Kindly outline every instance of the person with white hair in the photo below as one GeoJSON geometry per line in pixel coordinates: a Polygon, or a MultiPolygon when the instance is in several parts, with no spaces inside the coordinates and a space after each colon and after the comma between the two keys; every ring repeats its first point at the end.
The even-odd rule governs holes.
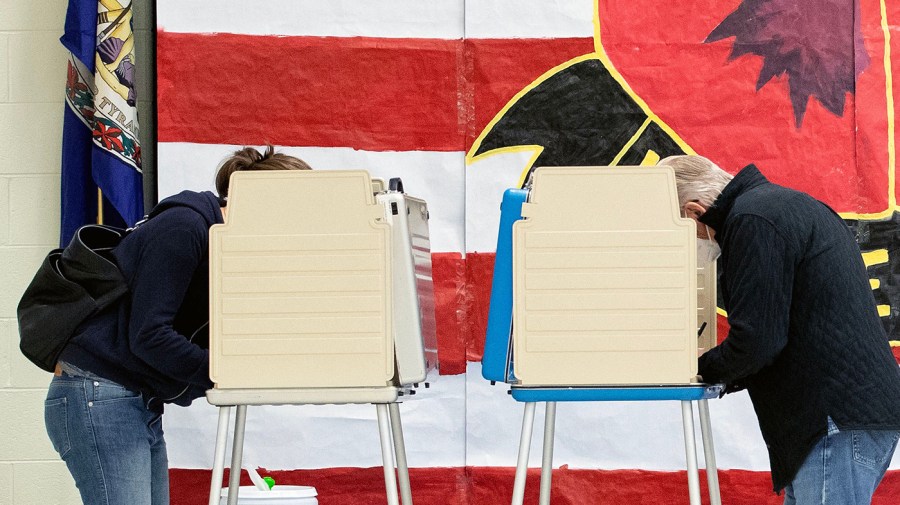
{"type": "Polygon", "coordinates": [[[900,373],[879,315],[858,244],[843,220],[830,207],[806,194],[772,183],[752,164],[732,176],[701,155],[668,156],[658,164],[673,168],[683,216],[696,220],[700,257],[718,258],[720,291],[730,327],[725,340],[699,357],[699,373],[707,383],[725,383],[729,392],[747,388],[768,450],[774,491],[785,491],[785,505],[868,504],[891,461],[900,433],[900,373]]]}

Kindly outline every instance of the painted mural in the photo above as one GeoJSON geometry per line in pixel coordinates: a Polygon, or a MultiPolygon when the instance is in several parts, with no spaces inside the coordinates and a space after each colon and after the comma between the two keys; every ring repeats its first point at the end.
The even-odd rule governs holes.
{"type": "MultiPolygon", "coordinates": [[[[521,186],[532,168],[544,165],[649,165],[673,153],[702,153],[732,173],[753,162],[774,182],[808,192],[840,212],[857,233],[890,340],[900,340],[900,283],[892,279],[900,261],[897,244],[893,70],[900,62],[900,41],[890,38],[900,16],[900,5],[882,0],[701,0],[680,3],[655,0],[432,0],[322,2],[315,0],[220,0],[212,11],[205,0],[159,0],[158,63],[159,196],[185,189],[209,189],[216,164],[237,146],[271,142],[320,170],[362,168],[381,178],[402,177],[407,192],[429,202],[439,347],[441,367],[430,388],[401,406],[415,501],[481,505],[509,503],[522,409],[501,385],[490,385],[480,373],[502,189],[521,186]]],[[[643,406],[611,404],[599,409],[577,404],[561,407],[554,465],[553,503],[687,503],[679,412],[665,401],[643,406]]],[[[375,422],[368,406],[348,410],[325,406],[311,410],[262,407],[250,414],[245,457],[284,483],[317,486],[321,503],[362,504],[383,502],[384,494],[375,422]]],[[[739,392],[711,404],[724,499],[733,504],[781,503],[769,489],[767,456],[748,398],[739,392]]],[[[198,401],[191,408],[167,410],[166,426],[172,471],[173,503],[204,504],[216,424],[216,411],[198,401]]],[[[873,503],[895,503],[900,495],[900,473],[891,472],[873,503]]],[[[526,490],[526,503],[537,501],[537,485],[526,490]]],[[[532,451],[531,467],[540,466],[539,451],[532,451]]]]}
{"type": "MultiPolygon", "coordinates": [[[[862,17],[859,0],[816,0],[805,2],[774,0],[745,0],[702,37],[682,38],[665,45],[643,31],[641,38],[620,29],[605,38],[603,27],[641,7],[632,3],[599,0],[596,12],[595,51],[554,67],[519,92],[484,129],[468,153],[469,163],[494,153],[528,150],[534,154],[518,183],[522,186],[533,168],[541,166],[652,165],[665,156],[697,152],[709,156],[733,173],[747,163],[760,163],[764,172],[786,186],[800,187],[823,182],[830,187],[809,191],[842,214],[858,237],[880,312],[892,346],[900,346],[900,286],[890,275],[900,264],[900,254],[890,252],[900,231],[896,212],[894,122],[894,110],[879,105],[882,97],[857,96],[857,80],[864,75],[871,90],[881,87],[888,103],[893,107],[890,46],[863,39],[863,20],[872,35],[889,36],[886,4],[870,4],[880,9],[862,17]],[[703,108],[697,102],[735,101],[744,110],[761,109],[782,115],[779,121],[764,120],[750,132],[777,145],[784,130],[799,140],[815,134],[817,143],[832,142],[850,147],[836,158],[824,157],[812,149],[792,151],[789,155],[761,162],[741,146],[748,138],[737,133],[745,129],[743,114],[708,116],[707,128],[694,130],[683,141],[677,132],[682,119],[703,108]],[[721,89],[720,95],[690,93],[659,103],[671,107],[681,104],[682,110],[671,112],[673,128],[661,119],[639,93],[628,85],[631,79],[640,84],[639,88],[678,88],[685,82],[679,69],[694,73],[696,82],[714,89],[722,82],[736,84],[737,90],[721,89]],[[691,61],[693,68],[658,66],[651,83],[640,82],[644,71],[624,49],[691,61]],[[728,140],[737,155],[715,156],[720,149],[695,151],[690,144],[699,145],[719,136],[716,130],[736,132],[728,140]],[[868,142],[868,135],[879,135],[888,140],[883,153],[855,152],[860,142],[868,142]],[[636,79],[623,78],[612,58],[624,69],[635,67],[636,79]],[[755,70],[754,93],[746,93],[747,79],[755,70]],[[864,170],[886,162],[887,173],[864,170]],[[854,133],[861,123],[876,125],[872,130],[854,133]],[[883,63],[884,74],[878,76],[871,62],[883,63]],[[818,113],[803,124],[811,103],[818,113]],[[782,117],[789,111],[793,116],[793,125],[786,125],[782,117]],[[738,64],[747,67],[731,76],[728,71],[738,64]],[[886,184],[877,195],[866,190],[886,184]],[[818,173],[822,168],[832,173],[823,178],[818,173]],[[759,91],[768,86],[765,102],[759,91]]],[[[686,19],[696,26],[717,18],[711,5],[709,12],[686,19]]],[[[703,34],[699,27],[687,26],[691,32],[703,34]]]]}

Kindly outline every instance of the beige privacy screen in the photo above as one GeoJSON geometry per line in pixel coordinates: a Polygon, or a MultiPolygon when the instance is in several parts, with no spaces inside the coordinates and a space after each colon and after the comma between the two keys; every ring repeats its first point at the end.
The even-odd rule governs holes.
{"type": "Polygon", "coordinates": [[[697,273],[698,293],[697,297],[698,311],[698,329],[704,328],[698,337],[698,348],[709,350],[717,344],[717,293],[716,262],[701,264],[698,258],[697,273]]]}
{"type": "Polygon", "coordinates": [[[369,175],[363,171],[276,171],[235,173],[231,181],[227,222],[210,229],[210,376],[217,388],[279,388],[389,386],[394,368],[392,329],[390,230],[381,205],[376,205],[369,175]]]}
{"type": "Polygon", "coordinates": [[[556,167],[535,170],[530,201],[522,206],[523,219],[513,224],[514,318],[513,328],[515,376],[525,385],[681,384],[690,382],[696,374],[697,350],[697,287],[695,223],[680,216],[672,169],[657,167],[572,168],[556,167]]]}

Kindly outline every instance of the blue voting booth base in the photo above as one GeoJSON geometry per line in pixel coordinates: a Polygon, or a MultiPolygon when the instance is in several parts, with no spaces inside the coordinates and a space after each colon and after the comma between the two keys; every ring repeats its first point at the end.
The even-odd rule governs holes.
{"type": "Polygon", "coordinates": [[[511,384],[511,395],[517,401],[525,403],[515,479],[513,488],[512,505],[523,505],[527,471],[536,402],[546,403],[539,504],[546,505],[550,503],[553,449],[555,430],[556,402],[651,401],[681,401],[690,505],[700,505],[700,490],[692,402],[698,402],[710,500],[711,505],[721,505],[707,400],[718,397],[723,392],[723,386],[703,384],[621,386],[518,386],[514,371],[512,328],[513,320],[513,225],[522,218],[522,205],[528,201],[529,190],[513,188],[504,192],[502,202],[484,352],[482,360],[482,376],[489,381],[511,384]]]}
{"type": "Polygon", "coordinates": [[[543,388],[511,387],[511,394],[514,399],[521,402],[565,402],[574,401],[578,402],[593,401],[657,401],[661,400],[694,401],[709,399],[719,397],[724,389],[724,385],[699,384],[682,386],[594,387],[551,387],[543,388]]]}

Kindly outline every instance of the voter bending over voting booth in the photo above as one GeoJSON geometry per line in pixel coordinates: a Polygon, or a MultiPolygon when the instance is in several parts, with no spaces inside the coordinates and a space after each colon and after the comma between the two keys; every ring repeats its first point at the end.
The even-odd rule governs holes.
{"type": "Polygon", "coordinates": [[[386,191],[363,171],[320,171],[316,172],[235,173],[232,179],[227,220],[210,229],[210,377],[216,386],[207,392],[207,400],[220,408],[216,448],[209,504],[218,504],[222,482],[229,417],[233,406],[237,406],[228,498],[229,505],[237,503],[247,405],[374,403],[376,407],[389,505],[399,504],[393,461],[396,456],[403,505],[412,503],[397,399],[414,391],[437,362],[427,204],[404,194],[398,180],[386,191]]]}
{"type": "Polygon", "coordinates": [[[536,402],[546,402],[540,504],[549,504],[556,401],[626,401],[681,400],[691,505],[700,505],[698,468],[691,401],[699,401],[711,504],[720,503],[707,400],[720,394],[723,386],[697,382],[697,349],[715,346],[715,263],[697,262],[696,223],[680,216],[674,176],[668,167],[541,167],[534,172],[530,188],[507,190],[503,199],[482,373],[487,380],[509,383],[514,400],[526,402],[512,502],[516,505],[523,502],[527,462],[536,402]],[[641,210],[635,213],[635,202],[640,202],[641,210]]]}

